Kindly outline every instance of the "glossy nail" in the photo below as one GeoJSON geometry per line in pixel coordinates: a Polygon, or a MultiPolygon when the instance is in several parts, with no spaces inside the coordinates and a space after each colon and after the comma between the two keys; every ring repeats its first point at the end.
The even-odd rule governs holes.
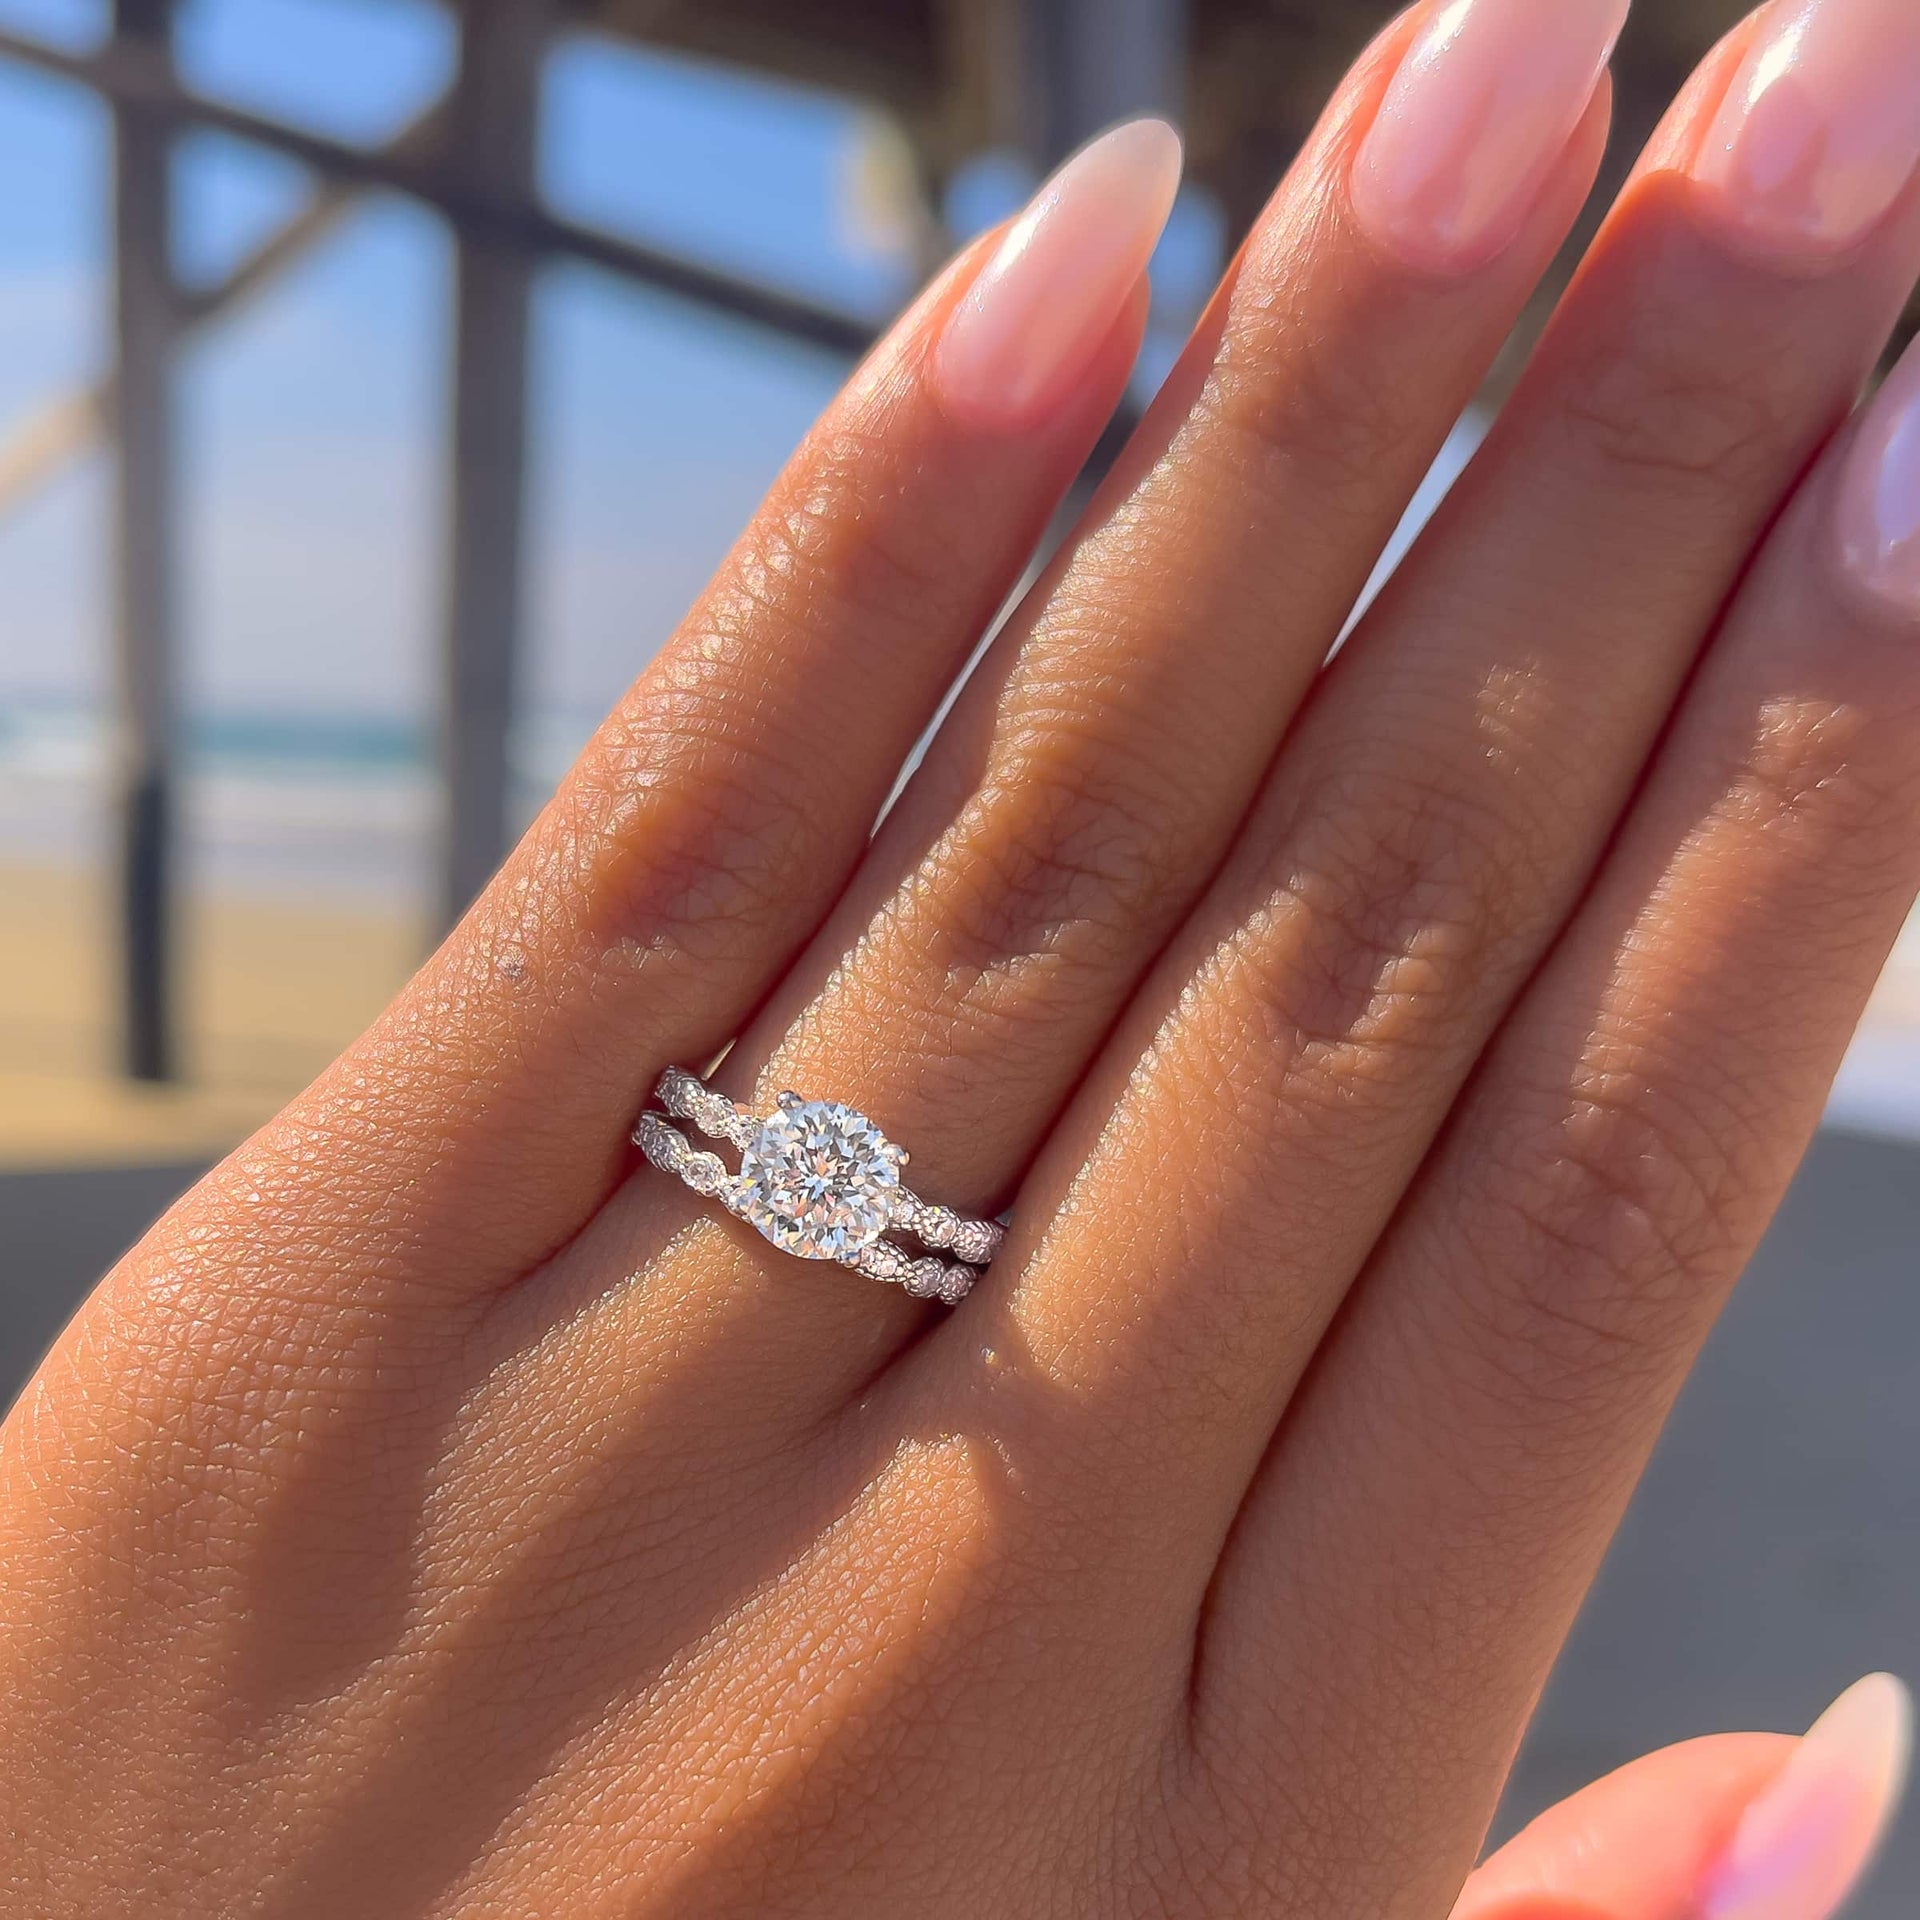
{"type": "Polygon", "coordinates": [[[1844,464],[1836,498],[1836,520],[1843,566],[1863,589],[1909,616],[1920,615],[1920,350],[1908,353],[1871,403],[1844,464]]]}
{"type": "Polygon", "coordinates": [[[1705,1886],[1700,1905],[1705,1920],[1828,1920],[1863,1874],[1900,1798],[1911,1745],[1912,1705],[1906,1687],[1891,1675],[1876,1674],[1856,1683],[1829,1708],[1802,1739],[1779,1776],[1747,1810],[1705,1886]]]}
{"type": "Polygon", "coordinates": [[[1888,211],[1920,165],[1920,7],[1911,0],[1774,0],[1709,129],[1693,164],[1693,177],[1718,195],[1726,216],[1764,246],[1805,254],[1839,252],[1859,241],[1888,211]]]}
{"type": "Polygon", "coordinates": [[[1374,242],[1419,268],[1456,272],[1486,263],[1511,243],[1588,108],[1627,15],[1629,0],[1435,0],[1431,16],[1413,42],[1355,158],[1350,188],[1354,213],[1374,242]]]}
{"type": "Polygon", "coordinates": [[[968,424],[1005,432],[1034,423],[1070,392],[1075,378],[1115,324],[1146,267],[1173,205],[1182,170],[1180,138],[1166,121],[1148,118],[1120,125],[1077,152],[1041,187],[951,315],[933,358],[933,376],[948,410],[968,424]]]}

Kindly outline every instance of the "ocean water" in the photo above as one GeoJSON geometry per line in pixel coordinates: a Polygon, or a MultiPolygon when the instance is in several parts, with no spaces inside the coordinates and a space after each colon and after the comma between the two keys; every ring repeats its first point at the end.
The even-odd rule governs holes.
{"type": "MultiPolygon", "coordinates": [[[[181,845],[189,884],[217,892],[294,900],[329,899],[406,907],[430,898],[440,807],[428,729],[402,721],[352,717],[233,714],[200,717],[187,724],[181,787],[181,845]]],[[[0,701],[0,858],[83,865],[107,860],[113,845],[113,729],[105,709],[80,703],[0,701]]],[[[589,730],[586,719],[550,718],[524,728],[516,747],[516,811],[529,819],[589,730]]]]}

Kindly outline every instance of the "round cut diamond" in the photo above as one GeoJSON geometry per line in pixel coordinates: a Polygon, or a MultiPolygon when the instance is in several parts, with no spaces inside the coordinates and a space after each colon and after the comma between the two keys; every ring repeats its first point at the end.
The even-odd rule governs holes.
{"type": "Polygon", "coordinates": [[[895,1149],[865,1115],[840,1103],[795,1101],[763,1121],[743,1150],[738,1212],[782,1250],[809,1259],[843,1259],[874,1243],[889,1225],[900,1178],[895,1149]]]}

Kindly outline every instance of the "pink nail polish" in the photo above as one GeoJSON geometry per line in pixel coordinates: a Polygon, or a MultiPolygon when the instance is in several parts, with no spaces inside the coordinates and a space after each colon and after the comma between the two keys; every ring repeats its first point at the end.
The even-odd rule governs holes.
{"type": "Polygon", "coordinates": [[[1920,164],[1920,8],[1911,0],[1774,0],[1695,157],[1692,177],[1717,194],[1728,217],[1761,245],[1796,253],[1831,254],[1855,244],[1887,213],[1920,164]]]}
{"type": "Polygon", "coordinates": [[[1800,1742],[1779,1776],[1748,1808],[1703,1889],[1699,1908],[1705,1920],[1828,1920],[1863,1874],[1901,1796],[1911,1744],[1912,1705],[1904,1684],[1889,1674],[1876,1674],[1857,1683],[1830,1706],[1800,1742]]]}
{"type": "Polygon", "coordinates": [[[1422,270],[1456,272],[1486,263],[1512,242],[1589,105],[1627,16],[1629,0],[1436,0],[1429,20],[1412,44],[1354,160],[1350,191],[1355,216],[1375,243],[1422,270]]]}
{"type": "Polygon", "coordinates": [[[1920,615],[1920,348],[1905,356],[1872,402],[1846,458],[1837,492],[1835,513],[1842,564],[1859,586],[1909,616],[1920,615]]]}
{"type": "Polygon", "coordinates": [[[1182,164],[1180,137],[1164,120],[1139,119],[1114,128],[1071,157],[1039,190],[953,312],[933,356],[933,376],[946,406],[963,422],[994,431],[1011,431],[1034,423],[1070,391],[1075,376],[1115,324],[1152,254],[1177,194],[1182,164]]]}

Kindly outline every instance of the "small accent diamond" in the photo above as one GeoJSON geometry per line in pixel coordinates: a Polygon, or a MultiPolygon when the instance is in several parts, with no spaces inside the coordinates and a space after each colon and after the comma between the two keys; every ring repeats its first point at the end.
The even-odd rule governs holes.
{"type": "Polygon", "coordinates": [[[945,1263],[933,1258],[922,1258],[911,1263],[900,1283],[910,1295],[924,1299],[936,1299],[941,1297],[947,1279],[948,1269],[945,1263]]]}
{"type": "Polygon", "coordinates": [[[1004,1231],[995,1223],[960,1219],[948,1243],[962,1261],[984,1264],[992,1260],[1004,1239],[1004,1231]]]}
{"type": "Polygon", "coordinates": [[[696,1151],[687,1155],[680,1170],[680,1176],[695,1193],[709,1196],[717,1194],[728,1177],[726,1167],[716,1154],[696,1151]]]}

